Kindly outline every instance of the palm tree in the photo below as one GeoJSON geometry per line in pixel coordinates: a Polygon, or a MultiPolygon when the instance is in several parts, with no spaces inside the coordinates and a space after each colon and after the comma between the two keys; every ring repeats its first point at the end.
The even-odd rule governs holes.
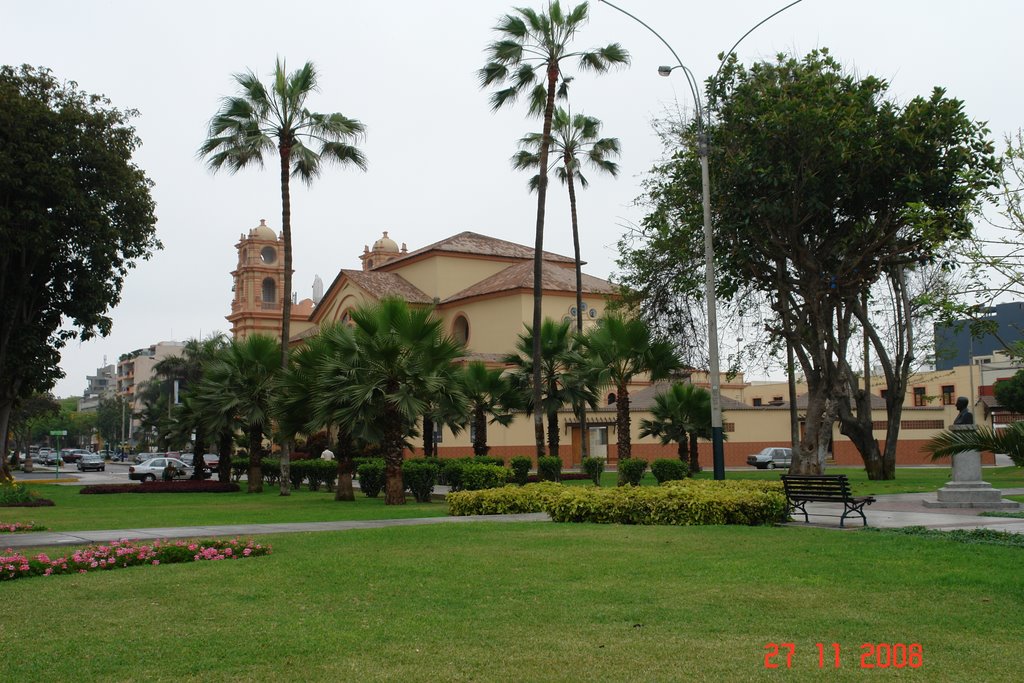
{"type": "MultiPolygon", "coordinates": [[[[280,368],[288,366],[292,291],[292,261],[290,175],[300,179],[308,185],[318,176],[324,161],[366,169],[366,158],[353,143],[364,135],[366,127],[360,122],[338,113],[325,114],[310,112],[306,107],[306,98],[317,89],[317,72],[312,62],[307,62],[299,69],[288,75],[284,60],[278,59],[269,89],[252,70],[233,76],[239,88],[238,94],[223,99],[221,108],[210,121],[209,135],[198,151],[214,172],[225,166],[232,173],[253,164],[263,167],[264,154],[276,149],[279,157],[282,206],[282,238],[284,245],[284,260],[280,368]]],[[[282,495],[288,495],[288,444],[284,444],[285,452],[282,458],[282,495]]]]}
{"type": "Polygon", "coordinates": [[[531,384],[535,375],[531,352],[531,345],[534,338],[541,339],[541,396],[540,409],[536,411],[534,399],[525,401],[527,410],[548,418],[548,453],[553,456],[559,456],[560,432],[558,425],[558,412],[564,405],[571,405],[575,408],[584,403],[596,408],[597,398],[592,375],[586,374],[587,366],[577,352],[577,343],[569,321],[556,322],[548,318],[543,321],[540,335],[534,336],[528,325],[525,333],[520,334],[516,346],[517,352],[506,356],[504,362],[513,366],[513,383],[523,394],[530,395],[531,384]]]}
{"type": "Polygon", "coordinates": [[[462,346],[442,333],[442,323],[429,308],[411,309],[405,301],[398,299],[383,299],[379,303],[354,310],[350,316],[354,326],[349,334],[339,335],[337,355],[327,359],[321,369],[313,402],[314,412],[330,412],[356,438],[379,446],[386,462],[385,504],[405,504],[404,488],[401,469],[407,438],[416,433],[416,425],[432,401],[443,395],[443,401],[455,404],[464,403],[460,388],[449,379],[451,363],[465,351],[462,346]]]}
{"type": "MultiPolygon", "coordinates": [[[[620,145],[617,138],[599,138],[601,123],[598,119],[581,114],[572,115],[560,106],[555,112],[552,124],[551,146],[556,155],[549,170],[554,170],[568,191],[574,248],[576,287],[577,332],[582,334],[585,311],[583,311],[581,258],[575,185],[576,179],[584,190],[588,185],[588,181],[581,171],[581,158],[598,170],[617,177],[618,165],[608,157],[620,155],[620,145]]],[[[513,167],[519,170],[533,170],[539,168],[543,134],[534,132],[520,140],[521,149],[512,159],[513,167]]],[[[582,456],[586,458],[589,454],[589,445],[585,406],[581,404],[578,409],[582,439],[582,456]]],[[[539,174],[531,177],[529,184],[531,191],[539,187],[539,174]]]]}
{"type": "Polygon", "coordinates": [[[652,381],[667,378],[671,371],[679,367],[679,361],[670,344],[652,340],[650,330],[643,321],[609,314],[598,322],[597,326],[585,335],[581,336],[580,341],[586,360],[598,374],[602,383],[610,384],[615,387],[617,416],[616,422],[618,453],[619,460],[631,457],[631,443],[628,384],[638,375],[645,375],[652,381]]]}
{"type": "Polygon", "coordinates": [[[487,444],[487,423],[509,426],[514,416],[511,410],[516,406],[518,394],[514,390],[512,383],[501,368],[488,368],[482,361],[472,361],[463,368],[460,377],[464,392],[469,405],[473,430],[473,447],[474,455],[482,456],[487,455],[489,448],[487,444]]]}
{"type": "Polygon", "coordinates": [[[196,434],[193,443],[194,471],[193,478],[199,479],[203,478],[205,467],[204,456],[207,444],[207,433],[203,423],[191,402],[185,403],[202,379],[205,368],[227,344],[224,334],[216,333],[202,340],[194,338],[187,340],[180,355],[170,356],[159,361],[154,367],[154,375],[168,382],[178,382],[183,404],[178,412],[172,416],[177,424],[176,431],[185,436],[196,434]]]}
{"type": "Polygon", "coordinates": [[[655,396],[655,403],[651,410],[653,420],[642,419],[640,423],[640,435],[658,437],[663,446],[673,442],[678,444],[678,456],[681,461],[687,462],[687,442],[689,446],[689,458],[688,477],[701,471],[699,463],[697,444],[698,438],[711,439],[711,396],[707,390],[690,384],[677,384],[672,385],[668,391],[655,396]]]}
{"type": "MultiPolygon", "coordinates": [[[[492,109],[496,110],[515,101],[525,93],[529,99],[530,115],[542,115],[543,121],[538,168],[536,230],[534,257],[534,305],[532,329],[539,332],[542,326],[542,288],[543,242],[547,184],[548,162],[555,98],[559,91],[564,95],[570,77],[563,74],[563,62],[576,57],[580,69],[603,73],[613,66],[628,64],[629,55],[617,42],[595,50],[572,51],[569,44],[588,19],[588,6],[586,2],[564,12],[557,0],[540,11],[527,8],[517,8],[502,18],[494,29],[499,37],[487,47],[488,61],[479,72],[481,87],[497,87],[491,98],[492,109]]],[[[533,373],[533,401],[538,406],[541,402],[541,350],[539,334],[532,342],[533,373]]],[[[544,432],[542,415],[538,412],[534,414],[535,440],[538,458],[544,454],[544,432]]]]}
{"type": "Polygon", "coordinates": [[[1024,422],[1015,422],[1003,429],[997,431],[980,424],[973,429],[968,429],[944,432],[934,437],[925,445],[924,450],[931,453],[934,460],[970,451],[989,451],[995,453],[1007,454],[1017,467],[1024,467],[1024,422]]]}
{"type": "Polygon", "coordinates": [[[249,456],[248,493],[262,492],[262,474],[260,466],[263,436],[271,433],[273,412],[272,394],[276,387],[281,370],[278,364],[280,347],[277,341],[264,335],[252,335],[240,341],[234,340],[207,366],[205,375],[197,390],[197,398],[205,407],[208,428],[222,435],[224,421],[245,432],[249,456]]]}

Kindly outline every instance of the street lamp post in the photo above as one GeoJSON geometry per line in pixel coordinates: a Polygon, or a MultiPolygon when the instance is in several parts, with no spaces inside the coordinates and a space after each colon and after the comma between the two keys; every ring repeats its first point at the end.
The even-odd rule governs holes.
{"type": "MultiPolygon", "coordinates": [[[[694,101],[697,129],[698,155],[701,168],[703,223],[705,250],[705,294],[707,306],[709,357],[709,380],[711,389],[712,437],[714,479],[721,480],[725,478],[724,456],[724,437],[721,408],[720,374],[714,263],[713,232],[710,198],[709,149],[710,144],[707,127],[710,122],[710,112],[704,109],[701,99],[699,85],[693,74],[683,63],[669,43],[649,25],[631,13],[605,0],[600,1],[636,21],[656,36],[669,50],[677,62],[677,66],[658,66],[658,74],[667,78],[676,67],[683,71],[694,101]]],[[[801,1],[795,0],[767,17],[746,32],[722,58],[712,83],[717,82],[718,76],[727,59],[734,52],[741,41],[758,27],[778,14],[801,1]]]]}

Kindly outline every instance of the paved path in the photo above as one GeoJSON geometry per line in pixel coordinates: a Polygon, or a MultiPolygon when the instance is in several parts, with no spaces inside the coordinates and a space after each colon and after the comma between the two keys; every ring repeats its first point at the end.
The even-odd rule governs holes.
{"type": "MultiPolygon", "coordinates": [[[[399,526],[484,522],[536,522],[549,520],[546,513],[512,515],[494,515],[350,521],[174,527],[87,531],[18,533],[0,535],[0,548],[51,546],[74,546],[128,539],[198,538],[219,536],[244,537],[268,534],[363,529],[399,526]]],[[[928,508],[923,505],[924,499],[935,499],[936,493],[921,493],[878,495],[874,504],[866,508],[868,526],[879,528],[893,528],[919,526],[942,530],[982,528],[1024,534],[1024,518],[979,517],[981,510],[928,508]]],[[[840,529],[838,525],[842,505],[811,503],[807,507],[812,522],[792,521],[785,526],[823,528],[842,531],[862,528],[859,517],[847,516],[847,527],[840,529]]],[[[1004,495],[1023,495],[1024,488],[1002,490],[1004,495]]]]}

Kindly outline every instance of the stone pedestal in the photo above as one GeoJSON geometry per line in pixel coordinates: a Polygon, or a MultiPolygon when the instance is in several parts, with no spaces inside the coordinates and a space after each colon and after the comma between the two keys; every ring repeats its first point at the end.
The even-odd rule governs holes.
{"type": "MultiPolygon", "coordinates": [[[[980,454],[977,450],[953,455],[952,478],[943,488],[939,489],[936,500],[926,500],[922,502],[926,507],[941,508],[1007,509],[1012,510],[1020,509],[1019,503],[1003,499],[1001,491],[993,488],[990,484],[982,480],[982,472],[980,454]]],[[[973,425],[956,425],[951,429],[974,429],[973,425]]]]}

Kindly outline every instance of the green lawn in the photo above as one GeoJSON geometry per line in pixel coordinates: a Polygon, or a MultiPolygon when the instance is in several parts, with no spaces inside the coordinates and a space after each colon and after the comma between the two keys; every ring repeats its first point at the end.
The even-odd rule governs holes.
{"type": "Polygon", "coordinates": [[[0,522],[32,521],[45,526],[51,531],[90,530],[175,526],[214,525],[249,523],[307,522],[444,516],[448,513],[445,503],[418,504],[409,496],[410,503],[403,506],[385,506],[383,496],[375,499],[365,497],[357,491],[355,502],[337,502],[330,492],[293,491],[292,496],[280,497],[277,487],[266,487],[263,494],[231,493],[82,495],[76,486],[30,485],[32,491],[55,502],[53,507],[25,508],[0,508],[0,522]]]}
{"type": "Polygon", "coordinates": [[[66,680],[269,681],[286,679],[384,681],[665,681],[826,680],[1017,681],[1023,668],[1024,584],[1018,579],[1023,550],[871,532],[793,528],[663,527],[483,523],[274,536],[272,556],[239,561],[135,568],[91,574],[21,580],[4,584],[0,612],[0,649],[5,653],[4,680],[66,680]],[[862,643],[920,643],[924,668],[868,672],[859,668],[862,643]],[[765,645],[772,642],[794,642],[792,669],[765,670],[765,645]],[[818,669],[818,642],[841,645],[841,669],[818,669]]]}
{"type": "MultiPolygon", "coordinates": [[[[888,481],[870,481],[862,468],[848,468],[832,467],[827,470],[827,474],[845,474],[849,479],[855,495],[871,495],[936,491],[949,481],[951,474],[949,467],[909,467],[897,468],[896,479],[888,481]]],[[[1024,468],[1009,466],[996,468],[990,467],[982,469],[985,480],[997,488],[1024,488],[1024,468]]],[[[729,470],[725,472],[726,479],[754,479],[777,480],[786,470],[760,470],[752,468],[748,470],[729,470]]],[[[616,486],[617,476],[616,472],[605,472],[602,476],[602,486],[616,486]]],[[[656,485],[656,481],[648,469],[641,485],[656,485]]],[[[699,474],[697,478],[708,479],[713,478],[712,470],[708,469],[699,474]]],[[[564,482],[568,485],[590,485],[588,480],[564,482]]]]}

